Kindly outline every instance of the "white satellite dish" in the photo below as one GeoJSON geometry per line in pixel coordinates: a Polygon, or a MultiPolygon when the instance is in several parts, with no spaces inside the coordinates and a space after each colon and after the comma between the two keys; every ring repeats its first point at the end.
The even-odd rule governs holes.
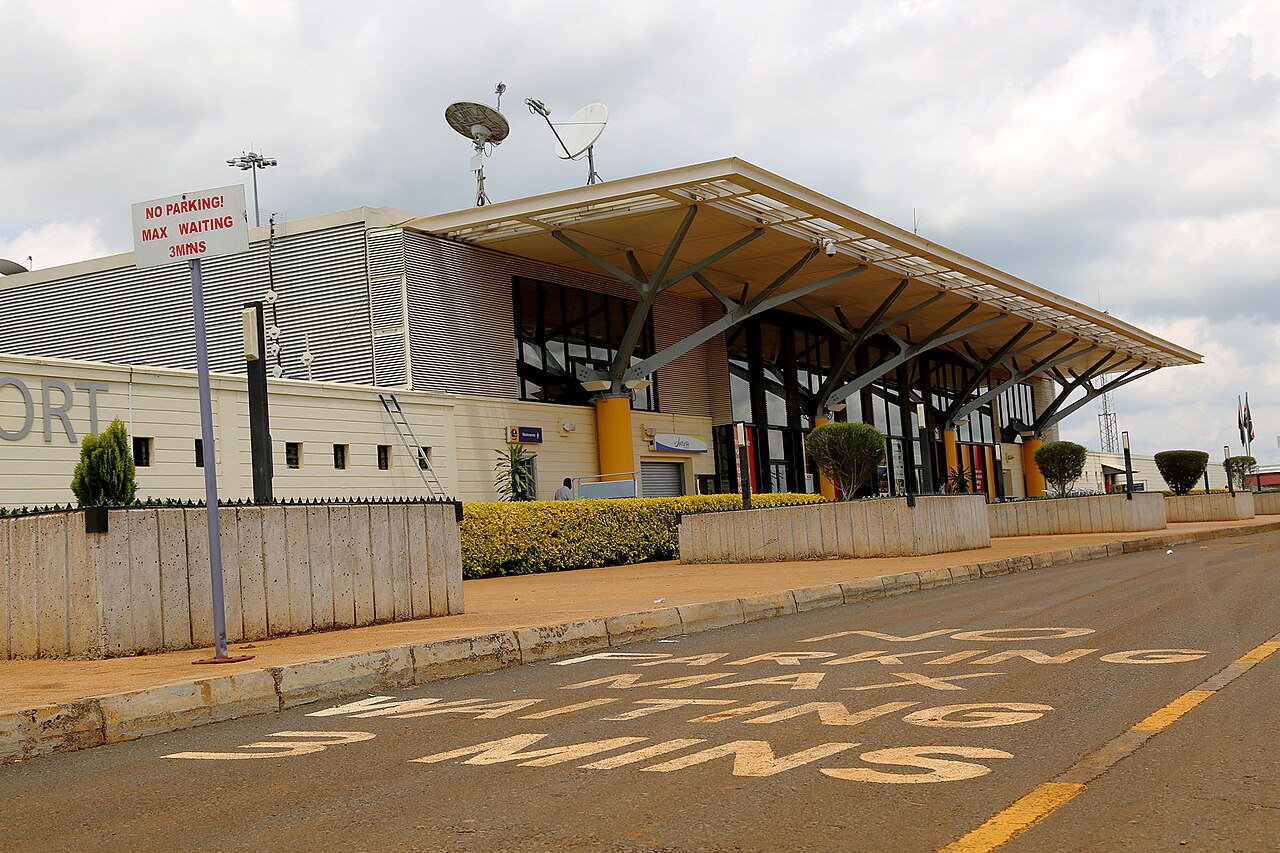
{"type": "Polygon", "coordinates": [[[530,110],[546,120],[556,139],[556,154],[560,159],[575,160],[586,152],[589,166],[587,185],[594,184],[601,179],[594,167],[594,144],[606,127],[608,119],[608,108],[602,103],[595,103],[585,106],[564,122],[551,122],[551,110],[542,102],[531,98],[524,101],[530,110]]]}
{"type": "Polygon", "coordinates": [[[551,124],[557,132],[556,148],[557,156],[562,159],[574,159],[589,151],[607,126],[608,110],[604,103],[593,103],[582,108],[566,121],[551,124]]]}
{"type": "Polygon", "coordinates": [[[0,275],[10,275],[28,272],[27,268],[16,262],[5,259],[0,259],[0,275]]]}
{"type": "MultiPolygon", "coordinates": [[[[446,108],[445,117],[450,126],[458,133],[472,140],[475,149],[470,168],[476,173],[477,181],[476,206],[481,206],[489,202],[484,186],[483,160],[490,146],[496,146],[508,137],[510,127],[506,119],[497,109],[473,102],[455,102],[446,108]]],[[[506,86],[499,85],[499,97],[506,86]]]]}

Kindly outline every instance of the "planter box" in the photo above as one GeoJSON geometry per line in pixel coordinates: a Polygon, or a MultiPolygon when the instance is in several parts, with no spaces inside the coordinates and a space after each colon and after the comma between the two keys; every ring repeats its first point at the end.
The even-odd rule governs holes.
{"type": "Polygon", "coordinates": [[[1266,492],[1262,493],[1253,493],[1254,506],[1256,515],[1280,515],[1280,492],[1266,492]]]}
{"type": "MultiPolygon", "coordinates": [[[[80,510],[0,519],[0,658],[107,657],[211,645],[213,636],[206,508],[112,509],[108,533],[88,534],[80,510]]],[[[220,507],[219,520],[227,635],[230,642],[462,612],[461,551],[454,503],[354,504],[220,507]]]]}
{"type": "Polygon", "coordinates": [[[917,497],[915,509],[907,506],[905,498],[841,502],[683,515],[679,527],[680,560],[687,563],[738,563],[919,555],[983,548],[991,543],[984,496],[978,495],[917,497]]]}
{"type": "Polygon", "coordinates": [[[1035,500],[993,504],[987,507],[992,537],[1140,531],[1164,529],[1166,525],[1166,507],[1163,495],[1158,493],[1135,493],[1131,501],[1124,495],[1106,495],[1044,500],[1035,500]]]}
{"type": "Polygon", "coordinates": [[[1216,493],[1204,495],[1169,496],[1165,498],[1167,516],[1169,523],[1241,520],[1255,517],[1254,495],[1250,492],[1238,492],[1234,495],[1227,493],[1216,493]]]}

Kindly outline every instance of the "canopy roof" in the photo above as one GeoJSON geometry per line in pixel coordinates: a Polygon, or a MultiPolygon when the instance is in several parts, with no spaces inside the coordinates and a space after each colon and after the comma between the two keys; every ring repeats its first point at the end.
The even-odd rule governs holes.
{"type": "Polygon", "coordinates": [[[860,326],[901,286],[889,318],[921,305],[898,325],[885,330],[909,343],[931,334],[971,308],[965,324],[990,318],[991,322],[952,344],[979,359],[998,352],[1020,333],[1019,365],[1048,359],[1073,341],[1080,342],[1053,363],[1064,371],[1095,371],[1100,358],[1111,356],[1100,372],[1200,363],[1199,354],[951,250],[738,159],[733,158],[411,220],[403,227],[564,267],[599,273],[602,261],[624,273],[640,270],[671,269],[666,291],[694,298],[746,303],[767,289],[777,298],[809,289],[803,300],[782,303],[783,310],[811,313],[833,324],[860,326]],[[823,280],[864,265],[866,270],[814,290],[823,280]],[[785,274],[816,248],[821,250],[788,279],[785,274]],[[677,250],[664,268],[662,258],[672,244],[677,250]],[[700,264],[699,276],[676,277],[700,264]],[[740,240],[743,245],[726,255],[720,251],[740,240]],[[686,226],[683,240],[672,240],[686,226]],[[716,298],[707,283],[722,292],[716,298]]]}

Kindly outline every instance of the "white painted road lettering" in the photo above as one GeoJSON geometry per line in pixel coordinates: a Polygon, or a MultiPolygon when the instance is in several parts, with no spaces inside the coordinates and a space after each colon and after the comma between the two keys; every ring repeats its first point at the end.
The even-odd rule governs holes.
{"type": "Polygon", "coordinates": [[[262,759],[292,757],[320,752],[330,747],[373,739],[376,734],[364,732],[329,731],[282,731],[267,735],[274,738],[290,738],[289,740],[261,741],[236,747],[243,750],[269,750],[261,752],[183,752],[166,755],[161,757],[175,759],[220,760],[262,759]]]}

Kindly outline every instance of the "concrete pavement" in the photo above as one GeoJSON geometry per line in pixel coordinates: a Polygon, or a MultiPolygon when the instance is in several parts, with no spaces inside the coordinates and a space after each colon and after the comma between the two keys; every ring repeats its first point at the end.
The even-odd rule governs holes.
{"type": "Polygon", "coordinates": [[[267,640],[232,647],[256,656],[248,662],[211,668],[191,666],[207,649],[100,661],[0,661],[0,763],[95,746],[375,690],[406,686],[593,650],[680,635],[802,611],[1032,569],[1080,562],[1123,552],[1176,546],[1215,538],[1280,530],[1280,517],[1263,517],[1249,521],[1179,524],[1153,534],[1087,534],[996,539],[989,548],[923,557],[732,565],[684,565],[674,562],[470,581],[465,584],[465,615],[267,640]]]}

